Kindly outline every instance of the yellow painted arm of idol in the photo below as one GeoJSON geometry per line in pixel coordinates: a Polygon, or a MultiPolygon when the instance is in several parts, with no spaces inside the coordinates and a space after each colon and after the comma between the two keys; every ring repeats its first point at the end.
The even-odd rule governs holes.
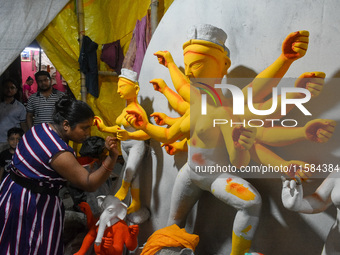
{"type": "Polygon", "coordinates": [[[295,143],[296,142],[302,141],[306,139],[305,137],[304,128],[302,127],[268,127],[270,128],[259,127],[258,129],[257,127],[256,141],[270,146],[284,146],[295,143]]]}
{"type": "Polygon", "coordinates": [[[168,116],[164,113],[159,112],[155,112],[150,115],[150,116],[154,118],[154,122],[155,121],[157,125],[165,125],[172,126],[175,122],[179,120],[179,117],[175,118],[173,118],[168,116]]]}
{"type": "Polygon", "coordinates": [[[142,130],[138,130],[133,132],[128,132],[128,131],[124,129],[121,129],[117,131],[117,136],[118,140],[125,141],[130,139],[137,140],[147,140],[151,137],[142,130]]]}
{"type": "Polygon", "coordinates": [[[256,103],[260,103],[272,92],[272,88],[276,86],[287,71],[292,63],[305,55],[308,47],[309,37],[309,32],[304,30],[300,31],[294,32],[287,36],[282,45],[282,52],[280,56],[272,64],[259,74],[255,78],[250,84],[243,89],[244,96],[247,96],[247,88],[251,86],[253,89],[253,101],[256,103]]]}
{"type": "MultiPolygon", "coordinates": [[[[304,73],[297,79],[295,83],[295,87],[307,89],[311,94],[312,99],[318,96],[321,92],[322,91],[326,74],[322,72],[307,72],[305,73],[304,73]]],[[[296,93],[287,93],[286,98],[289,99],[294,99],[303,98],[307,95],[304,94],[295,92],[296,93]]],[[[272,118],[277,118],[279,113],[279,108],[281,111],[281,96],[279,96],[278,99],[278,106],[276,110],[277,111],[268,117],[272,118]]],[[[291,104],[288,104],[286,108],[286,113],[287,113],[293,109],[295,105],[291,104]]]]}
{"type": "MultiPolygon", "coordinates": [[[[326,74],[323,72],[306,72],[299,76],[299,77],[295,82],[295,87],[298,88],[303,88],[308,90],[311,94],[311,98],[314,98],[320,95],[324,85],[326,74]]],[[[287,93],[287,98],[290,99],[296,98],[300,98],[305,96],[304,94],[296,93],[287,93]]],[[[288,107],[287,110],[288,112],[288,107]]]]}
{"type": "Polygon", "coordinates": [[[94,117],[94,121],[93,125],[96,125],[98,129],[99,130],[103,132],[111,133],[116,134],[119,129],[120,131],[120,127],[117,125],[112,126],[108,127],[104,124],[103,120],[98,116],[96,116],[94,117]]]}
{"type": "Polygon", "coordinates": [[[303,127],[273,127],[265,128],[263,127],[257,128],[256,141],[260,142],[267,145],[274,146],[284,146],[292,144],[300,141],[307,140],[319,143],[324,143],[328,141],[332,136],[336,125],[336,121],[328,119],[316,119],[310,121],[303,127]]]}
{"type": "Polygon", "coordinates": [[[248,165],[250,161],[250,156],[249,149],[252,147],[255,140],[256,132],[256,128],[252,128],[250,127],[246,128],[239,126],[231,127],[227,125],[221,125],[221,129],[229,156],[230,163],[238,168],[248,165]]]}
{"type": "Polygon", "coordinates": [[[157,56],[159,63],[163,65],[169,69],[170,75],[174,86],[176,90],[179,94],[186,102],[190,102],[190,82],[188,78],[182,72],[175,63],[169,51],[159,51],[153,54],[157,56]]]}
{"type": "Polygon", "coordinates": [[[303,161],[293,160],[287,161],[282,158],[265,146],[259,142],[255,142],[253,147],[250,150],[251,159],[257,163],[262,166],[266,166],[279,167],[283,174],[287,175],[288,177],[293,178],[297,176],[301,177],[303,180],[307,180],[310,176],[310,171],[308,171],[309,164],[303,161]]]}
{"type": "Polygon", "coordinates": [[[189,111],[181,117],[169,128],[162,127],[151,124],[148,120],[146,114],[138,111],[132,110],[128,110],[125,116],[126,121],[132,126],[137,129],[141,129],[146,133],[152,138],[160,142],[165,143],[172,143],[179,139],[183,135],[188,138],[190,134],[190,126],[187,132],[182,134],[182,123],[186,123],[188,118],[190,122],[190,119],[189,111]]]}
{"type": "Polygon", "coordinates": [[[337,176],[331,176],[335,174],[333,173],[327,177],[313,194],[304,197],[302,184],[300,179],[296,177],[296,180],[286,180],[285,178],[281,178],[283,183],[282,192],[281,196],[284,207],[290,210],[298,212],[303,213],[311,214],[318,213],[325,211],[332,203],[331,196],[332,192],[335,188],[337,176]]]}
{"type": "Polygon", "coordinates": [[[164,144],[164,142],[161,146],[165,148],[166,152],[170,155],[174,155],[181,151],[183,151],[187,152],[188,150],[187,142],[187,138],[185,138],[181,140],[182,141],[171,143],[173,144],[164,144]]]}
{"type": "Polygon", "coordinates": [[[166,84],[163,79],[154,79],[149,82],[153,85],[153,86],[155,90],[161,92],[166,97],[170,104],[173,109],[180,114],[183,115],[187,110],[190,106],[190,104],[184,100],[181,96],[169,88],[166,84]]]}
{"type": "MultiPolygon", "coordinates": [[[[323,88],[324,84],[324,80],[326,76],[324,72],[306,72],[301,75],[295,82],[295,87],[307,89],[311,94],[311,98],[317,97],[321,92],[323,88]]],[[[249,120],[254,118],[279,119],[281,118],[281,95],[278,95],[277,106],[275,110],[272,114],[268,115],[258,116],[260,115],[255,115],[249,111],[248,107],[246,107],[245,112],[245,119],[249,120]]],[[[266,110],[271,108],[273,103],[272,98],[262,103],[254,104],[254,108],[260,110],[266,110]]],[[[289,99],[296,99],[305,97],[307,95],[297,92],[292,93],[287,93],[286,98],[289,99]]],[[[286,114],[294,108],[295,104],[288,104],[286,107],[286,114]]]]}

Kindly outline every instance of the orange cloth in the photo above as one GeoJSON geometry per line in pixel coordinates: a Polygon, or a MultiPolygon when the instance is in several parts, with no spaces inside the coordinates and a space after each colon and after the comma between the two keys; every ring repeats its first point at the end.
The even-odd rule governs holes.
{"type": "Polygon", "coordinates": [[[194,251],[199,241],[199,236],[194,234],[188,234],[184,228],[180,229],[176,224],[173,225],[169,226],[156,231],[148,238],[147,242],[144,247],[141,255],[152,255],[161,249],[165,247],[176,247],[189,248],[194,251]]]}

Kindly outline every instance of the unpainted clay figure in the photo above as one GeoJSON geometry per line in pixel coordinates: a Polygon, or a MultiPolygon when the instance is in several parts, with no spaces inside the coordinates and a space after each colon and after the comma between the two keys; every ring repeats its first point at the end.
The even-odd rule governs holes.
{"type": "Polygon", "coordinates": [[[126,100],[126,106],[116,120],[116,126],[106,126],[101,118],[97,116],[95,118],[95,123],[100,131],[116,134],[118,139],[121,140],[121,144],[122,154],[125,161],[125,165],[124,174],[121,187],[115,195],[116,197],[122,201],[124,200],[130,188],[132,201],[128,209],[128,214],[138,211],[141,205],[140,200],[139,173],[139,169],[146,151],[146,145],[144,141],[150,138],[148,134],[141,130],[137,130],[130,125],[124,118],[128,110],[135,110],[145,112],[141,105],[138,103],[137,96],[140,88],[137,79],[137,73],[128,69],[123,68],[119,77],[117,93],[121,96],[120,97],[126,100]]]}
{"type": "Polygon", "coordinates": [[[301,180],[298,177],[294,180],[287,180],[282,178],[283,183],[282,194],[282,201],[285,208],[296,212],[310,214],[316,214],[324,211],[333,204],[337,210],[337,214],[336,219],[328,234],[327,238],[322,251],[321,255],[336,255],[340,254],[340,227],[339,223],[340,221],[340,184],[339,165],[334,165],[325,164],[321,167],[326,171],[332,171],[312,195],[304,196],[301,180]]]}
{"type": "Polygon", "coordinates": [[[84,212],[87,217],[87,222],[89,230],[83,241],[81,248],[75,255],[85,255],[94,242],[94,250],[96,254],[107,255],[123,255],[124,245],[128,250],[133,251],[137,246],[137,240],[139,229],[138,225],[127,226],[126,222],[124,220],[127,213],[127,206],[117,198],[111,195],[106,196],[98,196],[97,198],[99,207],[103,210],[98,221],[93,216],[90,206],[85,201],[79,204],[80,209],[84,212]]]}
{"type": "MultiPolygon", "coordinates": [[[[207,111],[210,115],[202,115],[193,109],[201,109],[200,92],[194,84],[202,79],[207,78],[204,86],[212,87],[216,84],[220,84],[230,65],[227,48],[223,45],[227,37],[224,31],[208,24],[193,26],[189,32],[190,40],[183,45],[184,53],[185,75],[178,69],[169,52],[156,52],[159,62],[168,68],[175,88],[182,100],[176,101],[185,106],[179,118],[168,128],[157,126],[150,124],[145,113],[136,111],[127,111],[126,118],[130,124],[139,129],[143,130],[153,138],[161,142],[169,144],[184,138],[188,138],[188,161],[178,173],[173,190],[168,225],[176,224],[180,226],[184,225],[188,214],[201,195],[203,191],[211,192],[215,197],[237,209],[233,227],[231,255],[243,254],[249,251],[259,219],[261,200],[260,195],[254,187],[244,179],[230,173],[222,173],[206,174],[196,170],[202,166],[217,165],[228,165],[229,162],[238,168],[249,163],[251,155],[249,151],[253,146],[255,141],[256,129],[248,127],[222,125],[216,128],[212,128],[213,119],[230,119],[235,122],[240,120],[232,112],[232,101],[224,97],[221,89],[215,87],[215,92],[222,101],[221,106],[216,106],[208,96],[207,103],[207,111]],[[186,106],[190,101],[190,107],[186,106]]],[[[278,84],[279,79],[258,79],[262,78],[282,78],[292,63],[303,56],[307,50],[309,32],[305,31],[299,31],[289,35],[284,42],[282,54],[275,62],[257,76],[249,86],[253,86],[253,101],[258,109],[262,109],[266,103],[270,105],[271,99],[263,102],[270,89],[278,84]]],[[[155,88],[166,87],[158,82],[152,81],[155,88]]],[[[170,100],[170,104],[179,112],[180,107],[170,100]]],[[[287,97],[295,98],[301,96],[297,93],[292,93],[287,97]]],[[[245,119],[254,117],[250,114],[246,114],[245,119]]]]}

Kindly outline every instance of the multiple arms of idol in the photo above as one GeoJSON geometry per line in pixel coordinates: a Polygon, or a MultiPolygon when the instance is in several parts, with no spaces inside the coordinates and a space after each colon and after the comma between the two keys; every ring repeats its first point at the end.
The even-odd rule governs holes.
{"type": "MultiPolygon", "coordinates": [[[[172,118],[163,113],[154,113],[151,115],[159,125],[168,125],[167,128],[154,125],[149,122],[146,114],[135,111],[127,111],[126,120],[134,127],[142,130],[151,137],[165,144],[167,151],[172,154],[185,148],[183,139],[190,139],[190,83],[188,79],[181,71],[174,62],[170,53],[166,51],[159,51],[155,53],[160,63],[169,69],[172,81],[177,93],[170,89],[162,79],[154,79],[150,81],[156,90],[164,94],[168,100],[173,109],[178,112],[181,116],[177,118],[172,118]],[[176,141],[181,138],[180,147],[176,141]]],[[[253,88],[253,97],[254,107],[258,109],[266,109],[270,107],[272,103],[272,99],[265,101],[265,98],[271,94],[272,88],[276,86],[294,61],[304,56],[308,47],[308,31],[299,31],[290,34],[284,41],[282,47],[282,52],[278,59],[256,77],[251,84],[247,85],[243,90],[244,94],[247,95],[249,86],[253,88]]],[[[274,128],[258,128],[256,138],[258,148],[263,145],[278,146],[283,146],[303,140],[309,140],[317,142],[326,142],[331,136],[334,130],[335,122],[331,120],[314,120],[307,123],[304,127],[290,128],[272,127],[274,128]]],[[[303,74],[295,81],[295,87],[304,88],[310,91],[312,97],[319,95],[323,86],[325,74],[321,72],[312,72],[303,74]]],[[[283,160],[271,151],[265,148],[261,151],[264,156],[254,157],[261,161],[263,157],[270,156],[276,160],[283,160]]],[[[288,93],[286,98],[298,98],[302,96],[300,93],[288,93]]],[[[267,118],[274,118],[278,116],[280,109],[280,103],[277,110],[267,118]]],[[[221,131],[227,136],[229,141],[232,136],[233,131],[221,131]]],[[[232,148],[228,146],[229,142],[226,142],[230,155],[235,155],[232,148]]],[[[253,116],[250,112],[246,112],[245,118],[250,120],[253,116]]],[[[291,110],[293,106],[289,104],[287,111],[291,110]]],[[[293,162],[284,162],[288,164],[293,162]]]]}

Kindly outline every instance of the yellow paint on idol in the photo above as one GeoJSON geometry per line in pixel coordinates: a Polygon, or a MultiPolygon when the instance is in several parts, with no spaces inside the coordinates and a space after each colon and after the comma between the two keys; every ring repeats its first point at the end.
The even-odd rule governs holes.
{"type": "MultiPolygon", "coordinates": [[[[230,65],[230,60],[227,55],[227,52],[201,44],[194,43],[187,46],[184,50],[184,55],[185,75],[189,78],[217,78],[219,81],[226,74],[228,69],[230,65]]],[[[201,43],[204,41],[196,41],[201,43]]],[[[208,85],[214,85],[213,83],[208,85]]]]}
{"type": "Polygon", "coordinates": [[[232,244],[232,250],[230,254],[231,255],[243,255],[247,252],[248,252],[251,246],[251,240],[248,240],[241,236],[237,236],[233,231],[232,244]]]}
{"type": "Polygon", "coordinates": [[[250,225],[249,224],[246,228],[241,231],[242,233],[246,234],[251,230],[252,226],[250,225]]]}
{"type": "Polygon", "coordinates": [[[227,192],[232,194],[243,200],[250,201],[250,200],[254,200],[256,196],[253,192],[249,191],[249,189],[248,188],[243,186],[243,184],[241,184],[233,182],[231,178],[230,177],[227,181],[227,185],[226,185],[225,189],[227,192]]]}

